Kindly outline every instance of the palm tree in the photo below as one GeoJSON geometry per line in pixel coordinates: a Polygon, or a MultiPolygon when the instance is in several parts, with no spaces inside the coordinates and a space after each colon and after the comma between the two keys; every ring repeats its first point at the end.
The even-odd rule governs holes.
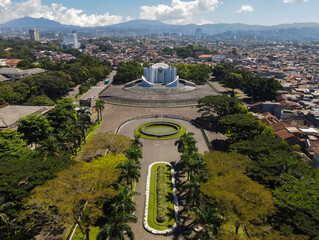
{"type": "Polygon", "coordinates": [[[102,111],[104,108],[104,106],[105,102],[103,100],[99,99],[97,99],[94,107],[97,111],[98,115],[98,121],[102,120],[102,111]]]}
{"type": "Polygon", "coordinates": [[[122,169],[122,176],[127,179],[127,184],[131,186],[133,188],[132,183],[135,179],[137,182],[140,176],[139,165],[137,164],[135,160],[129,159],[123,163],[119,164],[118,168],[122,169]]]}
{"type": "Polygon", "coordinates": [[[38,151],[46,156],[52,156],[56,153],[57,153],[59,149],[59,145],[57,140],[54,136],[50,135],[49,135],[47,139],[44,140],[39,143],[38,151]]]}
{"type": "Polygon", "coordinates": [[[139,163],[139,159],[142,158],[142,152],[141,147],[138,147],[134,145],[130,145],[129,149],[128,149],[125,151],[124,152],[125,156],[129,159],[134,160],[138,165],[139,163]]]}
{"type": "Polygon", "coordinates": [[[196,144],[196,140],[193,138],[194,134],[195,133],[189,132],[185,132],[177,141],[176,139],[175,145],[177,145],[178,151],[179,153],[183,153],[187,150],[188,151],[197,151],[196,144]]]}
{"type": "Polygon", "coordinates": [[[79,109],[77,112],[78,121],[80,125],[82,128],[82,135],[84,139],[84,143],[86,141],[85,134],[88,128],[89,128],[91,124],[92,126],[91,121],[91,116],[90,118],[91,113],[87,110],[89,109],[79,109]]]}
{"type": "Polygon", "coordinates": [[[125,214],[129,214],[130,215],[135,209],[135,203],[133,200],[133,196],[135,193],[136,192],[132,192],[130,187],[127,185],[119,185],[118,194],[115,196],[114,201],[114,209],[118,210],[117,211],[117,212],[121,212],[125,214]]]}
{"type": "Polygon", "coordinates": [[[199,207],[195,207],[192,209],[196,216],[194,223],[199,225],[203,227],[203,229],[194,236],[194,239],[204,239],[211,240],[215,239],[218,234],[218,232],[219,228],[224,220],[223,216],[219,213],[216,207],[207,205],[203,208],[199,207]]]}
{"type": "Polygon", "coordinates": [[[202,180],[200,175],[198,175],[190,174],[190,179],[188,182],[187,181],[183,187],[184,190],[186,190],[186,201],[189,205],[191,202],[192,206],[195,206],[198,202],[200,198],[201,194],[200,188],[201,186],[202,180]]]}
{"type": "Polygon", "coordinates": [[[4,197],[1,197],[0,200],[0,226],[3,225],[8,226],[10,222],[9,219],[9,218],[5,212],[9,207],[13,205],[13,203],[11,202],[5,202],[4,197]]]}
{"type": "Polygon", "coordinates": [[[143,143],[140,141],[141,135],[142,134],[134,134],[134,139],[132,144],[137,147],[143,147],[143,143]]]}
{"type": "Polygon", "coordinates": [[[186,180],[189,180],[189,177],[190,173],[198,173],[202,170],[205,165],[205,163],[202,158],[199,152],[190,152],[186,151],[181,155],[181,159],[180,163],[183,170],[184,171],[188,173],[188,179],[186,180]]]}
{"type": "Polygon", "coordinates": [[[130,240],[134,240],[134,234],[131,228],[127,223],[130,222],[136,222],[137,220],[135,216],[129,215],[122,213],[113,213],[110,217],[108,223],[101,227],[99,233],[98,231],[97,240],[124,240],[124,236],[126,235],[130,240]]]}

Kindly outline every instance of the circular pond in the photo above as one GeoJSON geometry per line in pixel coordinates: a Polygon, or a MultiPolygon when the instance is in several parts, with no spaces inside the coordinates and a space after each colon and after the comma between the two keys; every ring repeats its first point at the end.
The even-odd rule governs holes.
{"type": "Polygon", "coordinates": [[[141,137],[151,139],[171,139],[179,137],[185,132],[185,127],[179,124],[174,122],[163,121],[160,121],[156,122],[149,122],[142,124],[135,129],[135,133],[140,134],[141,134],[141,137]]]}

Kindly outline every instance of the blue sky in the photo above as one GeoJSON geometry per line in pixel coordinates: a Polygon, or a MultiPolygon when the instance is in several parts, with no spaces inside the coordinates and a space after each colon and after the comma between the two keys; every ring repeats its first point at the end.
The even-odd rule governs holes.
{"type": "Polygon", "coordinates": [[[272,25],[284,23],[301,22],[319,22],[319,0],[134,0],[29,0],[0,0],[0,19],[1,23],[17,18],[26,16],[35,17],[43,17],[66,24],[85,26],[94,26],[115,24],[133,19],[146,19],[159,20],[166,23],[177,24],[184,24],[193,23],[197,24],[212,23],[240,23],[253,24],[272,25]]]}

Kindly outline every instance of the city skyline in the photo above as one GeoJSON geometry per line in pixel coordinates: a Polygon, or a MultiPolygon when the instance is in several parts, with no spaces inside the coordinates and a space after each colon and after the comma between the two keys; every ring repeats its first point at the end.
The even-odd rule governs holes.
{"type": "Polygon", "coordinates": [[[136,1],[122,0],[118,1],[112,0],[101,2],[97,0],[92,0],[89,2],[82,0],[75,1],[71,0],[4,0],[0,2],[0,23],[27,16],[37,18],[42,17],[59,22],[63,24],[83,26],[103,26],[115,24],[135,19],[141,19],[158,20],[165,23],[182,25],[193,23],[199,25],[209,23],[241,23],[255,25],[272,25],[297,22],[319,22],[319,16],[315,13],[319,6],[319,2],[314,0],[270,0],[266,1],[262,0],[187,0],[147,0],[136,1]]]}

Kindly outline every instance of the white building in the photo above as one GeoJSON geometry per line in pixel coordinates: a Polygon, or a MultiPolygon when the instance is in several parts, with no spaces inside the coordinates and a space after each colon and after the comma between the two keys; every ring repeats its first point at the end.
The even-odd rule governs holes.
{"type": "Polygon", "coordinates": [[[78,36],[76,32],[76,31],[71,32],[73,33],[66,33],[68,34],[63,37],[63,42],[61,43],[61,47],[65,49],[78,49],[80,47],[80,43],[78,41],[78,36]]]}
{"type": "Polygon", "coordinates": [[[179,76],[176,75],[176,68],[163,63],[158,63],[146,68],[144,68],[144,76],[142,76],[142,86],[145,87],[154,87],[156,83],[165,84],[166,87],[178,87],[179,81],[179,76]]]}
{"type": "Polygon", "coordinates": [[[40,40],[39,33],[37,29],[29,29],[30,40],[31,39],[33,41],[39,41],[40,40]]]}

